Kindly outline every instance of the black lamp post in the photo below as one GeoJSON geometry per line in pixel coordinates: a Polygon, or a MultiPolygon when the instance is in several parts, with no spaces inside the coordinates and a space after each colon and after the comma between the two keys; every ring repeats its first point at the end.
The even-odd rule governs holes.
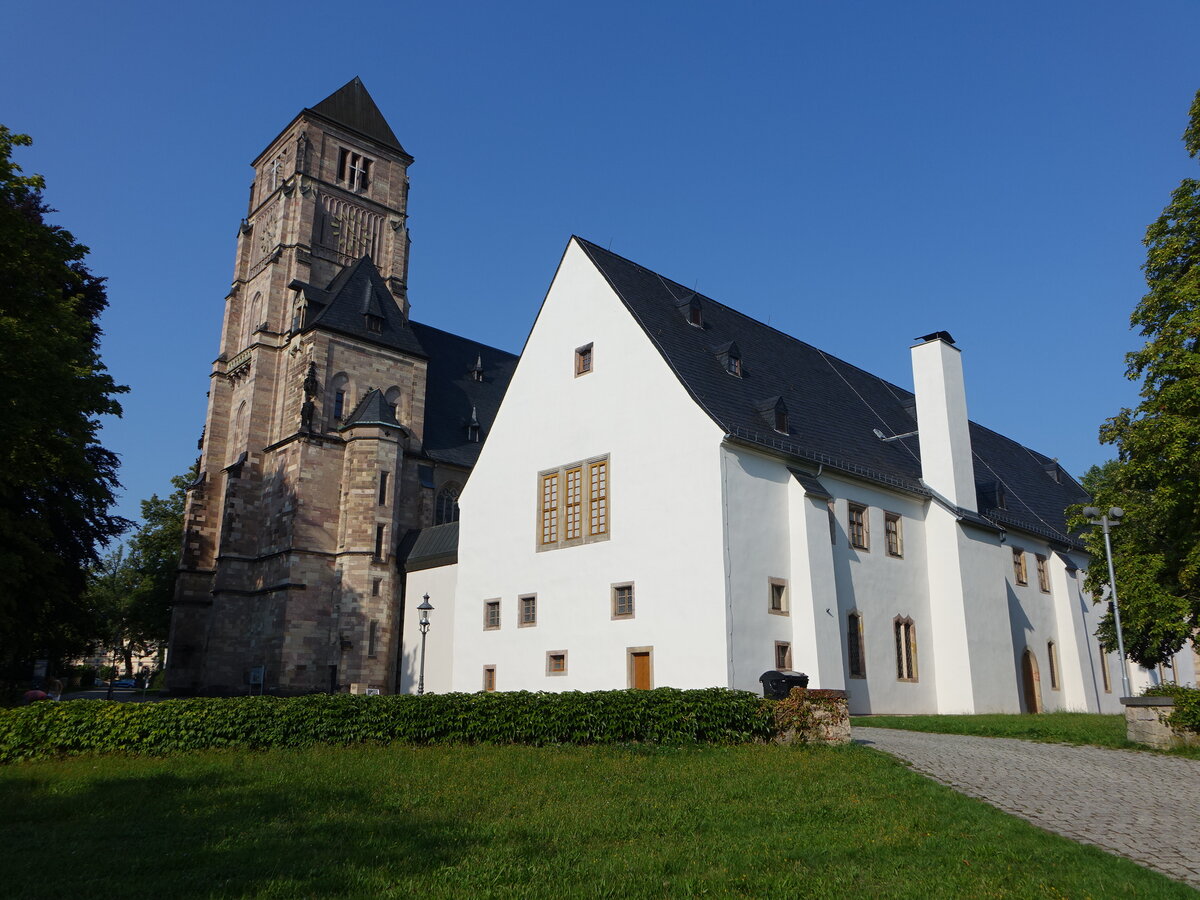
{"type": "Polygon", "coordinates": [[[1092,524],[1101,525],[1105,540],[1108,569],[1110,577],[1109,585],[1111,590],[1120,661],[1123,693],[1126,697],[1130,696],[1130,690],[1117,593],[1110,538],[1110,526],[1118,525],[1125,512],[1121,508],[1113,507],[1105,512],[1095,507],[1086,507],[1081,512],[1092,524]]]}
{"type": "Polygon", "coordinates": [[[420,615],[418,624],[421,634],[421,652],[419,678],[417,689],[417,695],[424,695],[424,679],[426,648],[426,637],[430,626],[429,613],[435,609],[429,602],[429,594],[424,594],[422,603],[417,608],[420,615]]]}

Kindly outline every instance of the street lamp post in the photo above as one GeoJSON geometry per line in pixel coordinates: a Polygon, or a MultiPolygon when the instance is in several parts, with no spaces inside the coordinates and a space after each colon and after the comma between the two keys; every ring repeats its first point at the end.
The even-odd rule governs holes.
{"type": "Polygon", "coordinates": [[[1105,512],[1095,507],[1086,507],[1082,511],[1092,524],[1101,526],[1104,535],[1108,569],[1110,578],[1109,583],[1111,591],[1121,670],[1122,686],[1125,697],[1130,696],[1130,690],[1117,592],[1110,537],[1110,526],[1117,526],[1125,513],[1121,508],[1113,507],[1105,512]]]}
{"type": "Polygon", "coordinates": [[[418,623],[421,635],[421,652],[419,678],[417,689],[417,695],[423,695],[424,691],[426,644],[426,638],[430,625],[429,614],[434,608],[429,601],[429,595],[425,594],[422,602],[417,608],[420,615],[418,623]]]}

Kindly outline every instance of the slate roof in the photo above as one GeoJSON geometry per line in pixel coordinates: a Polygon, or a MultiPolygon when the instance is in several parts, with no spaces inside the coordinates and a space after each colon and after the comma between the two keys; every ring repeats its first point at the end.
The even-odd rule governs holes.
{"type": "Polygon", "coordinates": [[[380,424],[395,427],[401,427],[381,390],[375,388],[368,392],[347,418],[342,426],[343,430],[355,425],[376,425],[380,424]]]}
{"type": "Polygon", "coordinates": [[[364,256],[354,263],[342,269],[325,289],[295,279],[289,287],[301,291],[306,301],[306,309],[301,331],[319,328],[335,331],[371,343],[423,357],[426,353],[369,256],[364,256]],[[367,315],[380,317],[383,321],[379,332],[371,331],[367,315]]]}
{"type": "Polygon", "coordinates": [[[318,115],[358,133],[378,143],[409,156],[402,146],[360,79],[356,77],[315,106],[303,111],[318,115]]]}
{"type": "Polygon", "coordinates": [[[402,563],[405,570],[409,572],[456,563],[457,559],[459,532],[459,522],[456,521],[426,528],[409,534],[406,538],[401,548],[402,563]]]}
{"type": "MultiPolygon", "coordinates": [[[[579,237],[575,239],[603,275],[697,403],[734,439],[749,442],[791,459],[804,460],[916,494],[930,495],[921,481],[920,450],[916,436],[884,443],[873,434],[875,428],[889,436],[916,430],[914,394],[579,237]],[[728,373],[723,357],[732,343],[741,353],[742,377],[728,373]],[[774,407],[778,397],[788,412],[788,435],[774,431],[774,407]],[[694,296],[701,306],[702,328],[690,324],[687,315],[694,296]]],[[[1088,499],[1087,493],[1049,458],[973,422],[970,426],[977,489],[994,499],[978,509],[989,520],[1066,543],[1076,543],[1066,532],[1064,509],[1088,499]],[[985,485],[1001,484],[1007,508],[995,509],[995,490],[988,494],[985,485]]],[[[963,512],[966,520],[979,519],[963,512]]]]}
{"type": "Polygon", "coordinates": [[[516,355],[413,321],[410,328],[423,348],[428,361],[423,448],[426,455],[435,460],[465,467],[474,466],[519,359],[516,355]],[[469,441],[468,427],[474,413],[480,425],[480,441],[469,441]],[[475,381],[471,374],[477,361],[481,364],[483,381],[475,381]]]}

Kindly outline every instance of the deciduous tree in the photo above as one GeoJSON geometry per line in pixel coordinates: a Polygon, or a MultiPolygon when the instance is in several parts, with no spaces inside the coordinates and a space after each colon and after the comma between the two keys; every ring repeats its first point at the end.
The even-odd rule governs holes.
{"type": "MultiPolygon", "coordinates": [[[[1126,357],[1128,378],[1142,381],[1139,406],[1123,410],[1101,427],[1101,440],[1117,445],[1119,460],[1088,475],[1099,506],[1116,505],[1127,510],[1122,525],[1113,531],[1114,557],[1126,648],[1133,660],[1149,665],[1164,661],[1190,639],[1195,641],[1200,619],[1200,180],[1188,177],[1173,191],[1169,205],[1147,231],[1145,273],[1148,289],[1130,318],[1147,342],[1126,357]]],[[[1200,95],[1197,91],[1183,140],[1191,158],[1200,157],[1200,95]]],[[[1104,565],[1093,565],[1089,578],[1093,589],[1108,581],[1104,565]]],[[[1098,561],[1103,559],[1103,536],[1092,534],[1088,545],[1098,561]]],[[[1111,647],[1116,641],[1110,622],[1103,633],[1111,647]]]]}
{"type": "Polygon", "coordinates": [[[87,250],[68,231],[45,220],[51,211],[42,200],[43,179],[24,175],[11,158],[13,149],[31,142],[0,125],[0,665],[11,667],[37,656],[65,656],[83,649],[94,628],[91,613],[82,599],[88,568],[106,542],[123,531],[128,522],[113,514],[118,458],[97,442],[100,416],[121,414],[115,396],[127,389],[115,383],[100,361],[98,319],[107,304],[104,282],[83,265],[87,250]]]}

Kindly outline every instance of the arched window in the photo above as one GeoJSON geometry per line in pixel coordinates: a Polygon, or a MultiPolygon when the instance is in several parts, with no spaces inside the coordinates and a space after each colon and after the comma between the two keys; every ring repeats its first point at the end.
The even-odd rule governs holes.
{"type": "Polygon", "coordinates": [[[230,433],[227,448],[227,455],[226,464],[231,465],[235,462],[240,454],[246,449],[248,425],[247,421],[248,415],[246,402],[242,401],[238,407],[233,422],[233,427],[230,433]]]}
{"type": "Polygon", "coordinates": [[[918,680],[917,675],[917,652],[915,626],[911,618],[897,616],[894,621],[894,627],[896,658],[897,680],[914,682],[918,680]]]}
{"type": "Polygon", "coordinates": [[[394,418],[399,422],[401,414],[400,405],[401,393],[400,388],[396,386],[391,386],[385,393],[385,404],[390,410],[394,418]]]}
{"type": "Polygon", "coordinates": [[[457,483],[448,482],[439,491],[436,498],[434,524],[438,525],[459,520],[459,511],[458,500],[461,488],[457,483]]]}
{"type": "Polygon", "coordinates": [[[248,346],[256,329],[262,324],[263,312],[261,292],[257,292],[246,308],[244,314],[244,320],[242,324],[242,347],[248,346]]]}
{"type": "Polygon", "coordinates": [[[847,643],[849,676],[853,678],[866,678],[866,665],[862,618],[862,613],[852,612],[847,616],[847,643]]]}
{"type": "Polygon", "coordinates": [[[349,377],[346,373],[342,372],[335,375],[331,381],[328,396],[328,407],[332,426],[336,425],[352,412],[351,391],[351,383],[349,377]]]}

